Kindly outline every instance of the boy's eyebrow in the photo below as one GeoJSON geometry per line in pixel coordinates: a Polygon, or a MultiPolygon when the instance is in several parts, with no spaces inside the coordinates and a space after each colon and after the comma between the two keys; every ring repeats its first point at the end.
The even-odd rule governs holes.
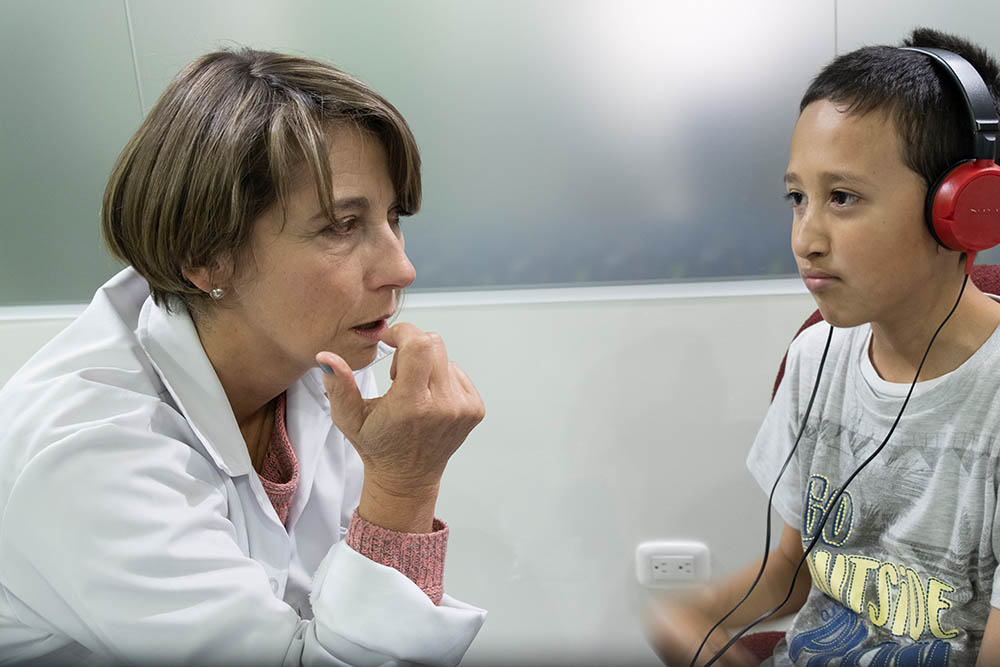
{"type": "MultiPolygon", "coordinates": [[[[857,175],[846,172],[821,172],[820,177],[821,181],[826,185],[841,183],[861,185],[866,185],[870,182],[857,175]]],[[[795,182],[800,182],[800,177],[794,172],[786,172],[784,176],[784,183],[787,184],[795,182]]]]}

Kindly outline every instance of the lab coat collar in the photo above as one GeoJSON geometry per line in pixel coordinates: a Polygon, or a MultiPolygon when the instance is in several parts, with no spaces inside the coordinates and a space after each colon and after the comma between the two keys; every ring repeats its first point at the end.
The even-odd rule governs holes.
{"type": "Polygon", "coordinates": [[[252,471],[252,465],[247,448],[223,388],[210,361],[205,353],[193,321],[185,308],[179,308],[177,312],[169,313],[148,298],[143,305],[139,315],[137,335],[140,342],[179,409],[217,466],[230,476],[245,475],[252,471]]]}
{"type": "MultiPolygon", "coordinates": [[[[171,313],[158,306],[149,297],[140,310],[137,333],[140,342],[181,412],[217,466],[231,476],[245,475],[253,470],[247,448],[224,390],[210,361],[205,353],[193,321],[185,308],[171,313]]],[[[326,398],[319,368],[310,371],[297,383],[289,388],[289,405],[301,406],[303,402],[298,390],[300,384],[312,400],[306,402],[311,413],[319,409],[319,417],[329,419],[329,404],[326,398]]],[[[353,372],[356,378],[394,352],[393,348],[379,341],[375,358],[371,363],[353,372]]],[[[311,451],[305,458],[313,458],[311,451]]]]}
{"type": "MultiPolygon", "coordinates": [[[[312,493],[317,458],[323,445],[331,446],[331,440],[317,439],[315,434],[335,430],[330,418],[330,407],[320,369],[316,367],[310,370],[287,390],[286,423],[290,440],[298,462],[299,476],[299,485],[292,502],[286,522],[289,527],[295,525],[312,493]]],[[[354,371],[355,382],[361,388],[363,384],[363,377],[374,364],[394,353],[394,349],[379,341],[375,358],[371,363],[360,369],[354,371]]]]}
{"type": "Polygon", "coordinates": [[[372,362],[358,370],[354,371],[354,376],[357,377],[363,372],[369,369],[383,359],[391,355],[395,352],[396,349],[383,342],[378,341],[376,355],[372,362]]]}
{"type": "MultiPolygon", "coordinates": [[[[296,383],[289,387],[287,394],[288,405],[299,403],[299,389],[303,387],[314,403],[322,408],[325,414],[329,414],[329,404],[322,378],[322,373],[317,366],[309,371],[296,383]]],[[[377,345],[376,356],[370,363],[363,367],[353,371],[356,382],[360,383],[361,376],[379,362],[394,353],[396,349],[379,340],[377,345]]]]}

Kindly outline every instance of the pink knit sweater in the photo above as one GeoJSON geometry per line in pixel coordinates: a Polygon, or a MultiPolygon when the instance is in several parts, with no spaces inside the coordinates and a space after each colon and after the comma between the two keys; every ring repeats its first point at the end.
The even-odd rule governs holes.
{"type": "MultiPolygon", "coordinates": [[[[348,546],[373,561],[398,570],[417,584],[437,606],[443,596],[443,573],[449,528],[441,521],[435,518],[432,533],[402,533],[389,530],[366,521],[355,510],[346,537],[348,546]]],[[[286,431],[286,399],[284,393],[279,396],[275,407],[274,426],[259,478],[280,520],[285,523],[299,480],[298,463],[286,431]]]]}

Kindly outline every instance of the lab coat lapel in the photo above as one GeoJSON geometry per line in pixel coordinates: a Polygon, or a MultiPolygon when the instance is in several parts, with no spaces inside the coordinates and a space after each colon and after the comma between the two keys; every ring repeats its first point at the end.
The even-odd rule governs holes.
{"type": "Polygon", "coordinates": [[[286,522],[287,527],[294,525],[306,504],[312,490],[317,458],[328,437],[329,432],[333,428],[321,381],[318,376],[319,370],[309,372],[286,391],[286,426],[289,438],[296,456],[299,472],[299,483],[286,522]]]}
{"type": "Polygon", "coordinates": [[[137,333],[140,342],[183,415],[217,466],[231,476],[247,475],[252,469],[246,446],[224,391],[212,365],[205,353],[192,320],[186,310],[171,314],[154,304],[150,297],[143,305],[139,318],[137,333]]]}
{"type": "MultiPolygon", "coordinates": [[[[299,485],[294,498],[286,525],[293,526],[309,499],[312,491],[317,459],[323,446],[343,446],[344,442],[332,422],[329,412],[329,405],[319,370],[313,368],[287,390],[286,423],[291,444],[296,454],[299,470],[299,485]],[[339,437],[332,440],[329,436],[332,429],[339,437]],[[327,434],[322,439],[316,434],[327,434]]],[[[360,379],[376,363],[393,354],[394,349],[380,341],[375,359],[368,365],[354,372],[355,381],[360,384],[360,379]]]]}

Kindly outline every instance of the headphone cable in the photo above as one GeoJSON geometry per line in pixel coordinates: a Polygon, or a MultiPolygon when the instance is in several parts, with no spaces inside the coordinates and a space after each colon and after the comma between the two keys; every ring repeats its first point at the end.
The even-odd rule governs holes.
{"type": "MultiPolygon", "coordinates": [[[[828,334],[812,391],[797,436],[791,449],[779,471],[768,497],[766,520],[765,543],[761,565],[754,580],[745,594],[736,605],[717,621],[706,634],[690,663],[690,667],[695,667],[696,662],[712,633],[726,621],[748,598],[760,580],[766,567],[770,551],[771,535],[771,523],[770,518],[773,500],[777,485],[795,453],[804,432],[808,417],[812,409],[835,328],[831,325],[828,334]]],[[[713,659],[721,655],[719,652],[713,659]]]]}
{"type": "MultiPolygon", "coordinates": [[[[871,463],[885,447],[900,421],[917,382],[923,366],[938,335],[958,307],[969,279],[968,272],[964,278],[958,297],[948,314],[934,332],[919,364],[913,380],[897,415],[889,431],[882,442],[844,482],[830,501],[814,536],[811,540],[798,563],[791,580],[791,584],[783,601],[735,634],[703,667],[708,667],[713,664],[748,631],[776,613],[791,599],[799,572],[811,552],[818,542],[832,510],[837,504],[849,485],[860,472],[871,463]]],[[[695,662],[710,635],[733,613],[746,601],[761,578],[767,558],[771,533],[770,511],[774,491],[802,435],[816,393],[833,330],[832,324],[830,330],[817,378],[803,422],[792,450],[781,469],[769,496],[766,535],[768,540],[760,571],[747,592],[735,607],[723,617],[710,629],[691,662],[691,667],[695,667],[695,662]]]]}

